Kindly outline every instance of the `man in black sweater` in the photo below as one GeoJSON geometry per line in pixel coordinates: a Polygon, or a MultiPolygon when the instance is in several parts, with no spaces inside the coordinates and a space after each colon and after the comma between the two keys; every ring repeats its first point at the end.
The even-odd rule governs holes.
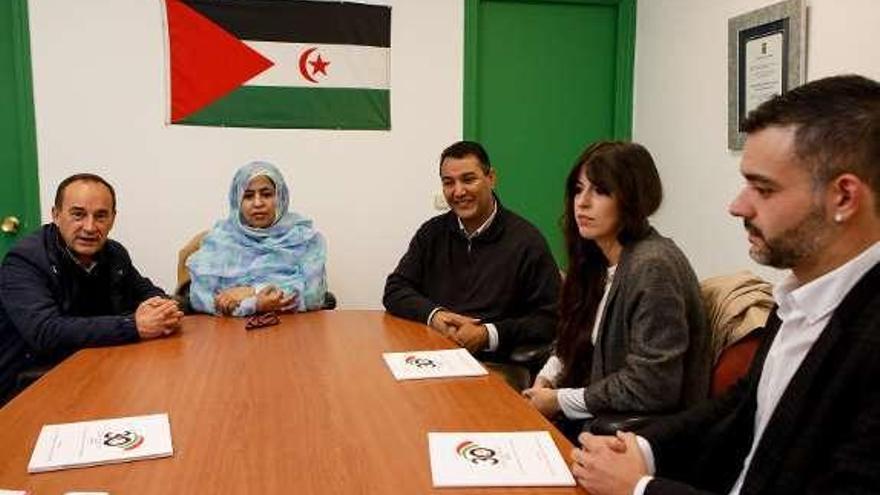
{"type": "Polygon", "coordinates": [[[169,335],[179,328],[182,313],[174,301],[166,298],[164,292],[138,273],[122,245],[107,238],[115,220],[116,199],[113,187],[98,175],[78,174],[65,179],[58,187],[52,212],[53,222],[20,240],[8,253],[0,268],[0,406],[20,389],[20,374],[26,370],[53,366],[77,350],[88,347],[120,344],[169,335]]]}
{"type": "Polygon", "coordinates": [[[425,323],[474,353],[484,352],[487,359],[505,361],[513,347],[525,344],[549,343],[554,339],[557,319],[556,306],[560,282],[559,273],[546,242],[538,230],[523,218],[504,208],[494,193],[495,175],[486,152],[478,143],[463,141],[449,146],[440,156],[440,174],[444,195],[451,210],[424,223],[412,239],[408,250],[386,282],[383,301],[387,310],[394,315],[425,323]]]}

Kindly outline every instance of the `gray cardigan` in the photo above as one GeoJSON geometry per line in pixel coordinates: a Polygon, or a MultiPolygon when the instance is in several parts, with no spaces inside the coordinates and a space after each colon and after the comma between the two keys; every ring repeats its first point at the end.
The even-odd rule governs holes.
{"type": "Polygon", "coordinates": [[[606,412],[625,412],[658,413],[680,410],[708,396],[709,366],[707,323],[704,314],[698,281],[687,259],[674,242],[652,230],[647,237],[624,247],[612,282],[594,350],[589,383],[584,391],[587,410],[594,414],[606,412]]]}

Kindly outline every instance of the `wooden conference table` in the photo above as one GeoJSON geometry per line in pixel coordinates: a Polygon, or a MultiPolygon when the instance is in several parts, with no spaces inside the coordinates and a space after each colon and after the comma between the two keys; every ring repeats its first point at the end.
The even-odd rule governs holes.
{"type": "Polygon", "coordinates": [[[536,488],[432,489],[426,433],[430,431],[494,431],[549,430],[568,463],[571,444],[498,376],[403,382],[395,381],[381,358],[381,352],[454,347],[450,342],[424,326],[399,319],[378,311],[325,311],[283,316],[279,326],[245,332],[244,320],[196,316],[185,318],[182,332],[172,337],[119,347],[91,349],[76,353],[0,410],[0,489],[28,489],[35,495],[59,495],[67,491],[101,490],[116,494],[247,494],[368,493],[372,494],[469,493],[584,493],[576,488],[536,488]],[[41,425],[164,412],[169,414],[175,453],[169,458],[29,475],[25,470],[41,425]]]}

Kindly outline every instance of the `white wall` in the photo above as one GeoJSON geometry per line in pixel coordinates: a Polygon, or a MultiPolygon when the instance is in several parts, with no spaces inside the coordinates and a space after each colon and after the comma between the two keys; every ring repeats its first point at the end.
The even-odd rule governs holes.
{"type": "MultiPolygon", "coordinates": [[[[750,268],[774,280],[779,280],[779,272],[757,267],[747,255],[748,245],[741,223],[726,213],[727,205],[742,184],[738,171],[739,154],[726,150],[727,102],[727,21],[731,17],[772,4],[775,0],[640,0],[638,7],[635,77],[634,140],[641,142],[655,155],[666,191],[665,203],[654,222],[662,232],[674,238],[687,253],[700,277],[731,272],[743,268],[750,268]]],[[[857,73],[880,80],[880,41],[877,36],[880,23],[880,3],[876,0],[808,0],[807,57],[807,79],[811,80],[839,73],[857,73]]]]}
{"type": "Polygon", "coordinates": [[[268,159],[283,169],[291,187],[293,209],[313,218],[329,242],[329,284],[344,308],[380,308],[385,275],[392,270],[418,225],[433,214],[433,196],[438,191],[437,158],[444,146],[460,138],[462,117],[463,11],[462,0],[374,0],[392,6],[391,132],[302,130],[270,130],[165,126],[167,69],[161,0],[29,0],[30,25],[41,200],[46,221],[58,181],[71,174],[88,170],[102,175],[115,185],[119,199],[119,213],[112,237],[126,244],[141,271],[167,290],[174,289],[177,251],[191,236],[226,214],[226,192],[236,167],[253,159],[268,159]]]}
{"type": "MultiPolygon", "coordinates": [[[[462,0],[373,0],[392,6],[392,132],[231,129],[163,125],[166,107],[163,20],[160,0],[30,0],[31,37],[42,205],[47,220],[55,185],[66,175],[87,169],[101,174],[116,184],[120,198],[119,215],[113,237],[126,243],[141,270],[166,289],[173,289],[177,249],[192,235],[225,214],[225,194],[233,172],[240,164],[259,157],[279,164],[292,184],[293,208],[313,218],[329,240],[329,274],[331,287],[347,308],[379,308],[382,286],[418,225],[434,213],[431,202],[438,187],[436,158],[443,147],[461,136],[462,110],[463,21],[462,0]]],[[[667,195],[654,224],[681,244],[702,278],[747,267],[776,279],[778,274],[751,263],[740,223],[725,213],[741,182],[737,172],[739,154],[726,151],[727,19],[774,2],[770,0],[643,0],[639,2],[635,78],[634,139],[645,144],[657,158],[667,195]]],[[[880,2],[873,0],[809,0],[807,78],[813,79],[841,72],[856,72],[880,79],[880,46],[876,34],[880,21],[880,2]]]]}

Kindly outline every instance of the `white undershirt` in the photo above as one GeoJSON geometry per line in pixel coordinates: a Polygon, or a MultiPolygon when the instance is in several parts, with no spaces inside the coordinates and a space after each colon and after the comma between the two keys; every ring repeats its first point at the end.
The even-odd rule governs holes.
{"type": "MultiPolygon", "coordinates": [[[[858,281],[880,261],[880,242],[876,242],[857,256],[838,268],[800,287],[792,274],[774,289],[774,298],[778,305],[777,313],[782,323],[771,345],[764,363],[758,386],[753,441],[750,451],[743,464],[743,468],[729,495],[739,495],[756,449],[767,425],[789,383],[811,348],[829,322],[835,309],[858,281]]],[[[643,455],[650,466],[649,472],[653,474],[654,457],[647,441],[640,442],[643,455]]],[[[642,477],[633,494],[642,495],[650,477],[642,477]]]]}
{"type": "MultiPolygon", "coordinates": [[[[587,409],[584,394],[584,388],[563,388],[557,390],[557,398],[562,412],[568,419],[584,419],[591,418],[592,414],[587,409]]],[[[599,331],[607,304],[607,300],[616,270],[618,265],[608,267],[603,295],[598,306],[596,315],[591,333],[591,342],[595,345],[597,341],[599,331]]],[[[562,372],[562,362],[555,353],[547,361],[538,376],[546,379],[555,387],[562,372]]]]}

